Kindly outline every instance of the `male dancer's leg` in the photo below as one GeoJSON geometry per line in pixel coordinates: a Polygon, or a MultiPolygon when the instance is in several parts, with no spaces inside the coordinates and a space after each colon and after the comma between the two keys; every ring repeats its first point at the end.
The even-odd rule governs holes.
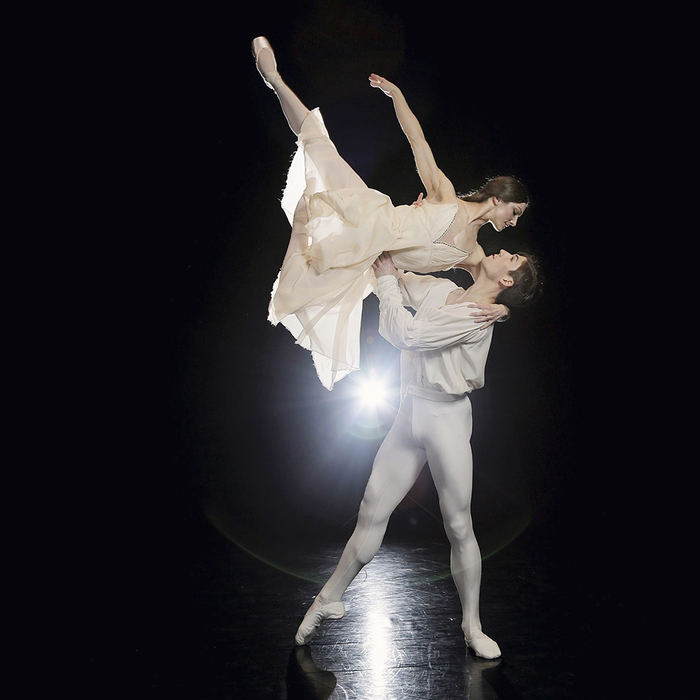
{"type": "Polygon", "coordinates": [[[446,533],[451,546],[450,567],[463,609],[462,627],[467,643],[479,657],[492,658],[500,657],[500,650],[495,642],[482,632],[479,614],[479,596],[481,580],[481,554],[473,529],[470,508],[471,504],[473,467],[470,440],[472,428],[472,414],[469,398],[456,402],[436,402],[419,399],[416,404],[416,424],[421,426],[421,433],[425,442],[428,462],[438,495],[446,533]]]}
{"type": "Polygon", "coordinates": [[[425,450],[412,438],[412,396],[404,399],[394,422],[376,455],[369,480],[360,506],[356,527],[346,545],[335,570],[314,600],[299,628],[296,638],[297,644],[306,644],[322,620],[328,617],[342,617],[343,611],[341,598],[348,586],[363,567],[372,560],[382,542],[390,516],[415,482],[426,460],[425,450]],[[323,610],[330,610],[334,613],[326,616],[323,610]]]}

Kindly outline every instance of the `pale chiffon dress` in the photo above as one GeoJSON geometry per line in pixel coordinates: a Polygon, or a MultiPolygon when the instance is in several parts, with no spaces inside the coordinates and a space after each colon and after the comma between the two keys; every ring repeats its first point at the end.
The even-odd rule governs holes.
{"type": "Polygon", "coordinates": [[[422,273],[449,269],[467,257],[468,253],[439,240],[454,220],[458,207],[457,203],[443,204],[426,201],[420,207],[408,205],[395,206],[387,195],[368,187],[339,154],[329,137],[319,109],[312,110],[303,122],[281,202],[292,228],[289,246],[272,291],[268,317],[273,326],[282,323],[301,346],[311,351],[316,371],[323,386],[330,390],[337,381],[360,367],[360,330],[363,299],[377,288],[372,265],[381,252],[389,251],[397,268],[422,273]]]}

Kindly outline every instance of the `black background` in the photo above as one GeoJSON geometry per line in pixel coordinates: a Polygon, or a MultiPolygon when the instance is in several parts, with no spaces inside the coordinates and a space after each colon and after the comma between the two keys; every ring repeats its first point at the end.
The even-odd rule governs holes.
{"type": "MultiPolygon", "coordinates": [[[[612,325],[596,292],[606,286],[600,239],[602,214],[591,203],[602,170],[600,88],[610,76],[608,63],[592,57],[592,43],[604,50],[609,38],[582,17],[542,18],[529,12],[470,11],[462,5],[418,13],[396,3],[322,3],[248,7],[242,12],[133,18],[123,49],[110,68],[118,86],[100,142],[119,185],[109,192],[120,224],[105,252],[116,281],[112,293],[117,313],[106,342],[111,352],[104,370],[109,387],[106,411],[99,416],[103,468],[91,473],[90,518],[101,526],[86,530],[88,544],[107,535],[113,543],[103,565],[88,568],[95,600],[113,599],[114,640],[144,629],[167,638],[187,633],[188,604],[198,594],[187,575],[191,560],[204,557],[211,528],[276,566],[290,567],[291,546],[314,548],[321,541],[344,541],[381,437],[350,421],[354,402],[346,379],[330,394],[318,384],[309,355],[266,320],[270,289],[285,250],[289,226],[278,204],[295,141],[272,94],[255,70],[249,46],[254,35],[265,34],[275,48],[281,73],[309,107],[319,106],[338,150],[370,186],[389,194],[396,204],[411,202],[422,188],[389,99],[367,85],[373,70],[399,84],[420,121],[437,161],[459,191],[477,187],[488,175],[515,174],[527,183],[533,202],[516,229],[500,234],[485,230],[481,240],[488,254],[501,247],[532,250],[542,258],[546,293],[537,307],[519,312],[495,329],[485,388],[474,395],[475,517],[495,549],[518,532],[498,530],[499,494],[505,492],[540,540],[553,574],[579,611],[584,632],[616,602],[608,582],[620,567],[619,445],[612,438],[619,416],[614,380],[615,348],[600,345],[612,325]]],[[[376,333],[376,298],[368,297],[363,324],[363,358],[395,369],[395,354],[376,333]]],[[[425,474],[411,496],[429,510],[436,504],[425,474]]],[[[395,527],[411,529],[411,517],[397,514],[395,527]]]]}

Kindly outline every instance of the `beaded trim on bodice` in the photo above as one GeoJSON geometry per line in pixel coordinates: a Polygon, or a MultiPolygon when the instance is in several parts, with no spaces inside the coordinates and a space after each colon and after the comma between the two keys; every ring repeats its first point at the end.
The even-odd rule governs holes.
{"type": "Polygon", "coordinates": [[[466,251],[458,247],[452,243],[440,240],[447,232],[450,228],[456,219],[459,212],[459,207],[456,208],[455,213],[450,222],[442,233],[432,242],[439,244],[448,246],[462,253],[467,257],[471,254],[471,251],[466,251]]]}

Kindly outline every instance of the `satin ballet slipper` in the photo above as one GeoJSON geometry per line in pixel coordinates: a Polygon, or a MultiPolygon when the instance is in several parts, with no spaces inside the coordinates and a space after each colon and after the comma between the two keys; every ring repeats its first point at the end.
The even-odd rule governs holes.
{"type": "Polygon", "coordinates": [[[256,67],[266,85],[271,89],[275,89],[272,81],[279,77],[276,61],[273,49],[265,36],[260,36],[253,39],[252,44],[252,52],[255,59],[256,67]],[[268,50],[271,56],[273,66],[272,70],[268,69],[266,70],[262,69],[259,63],[259,57],[262,50],[268,50]]]}
{"type": "Polygon", "coordinates": [[[312,638],[319,626],[324,620],[329,619],[333,620],[342,618],[345,614],[345,609],[342,602],[333,602],[325,604],[321,604],[314,601],[305,615],[297,631],[295,638],[295,643],[300,646],[305,645],[312,638]]]}

